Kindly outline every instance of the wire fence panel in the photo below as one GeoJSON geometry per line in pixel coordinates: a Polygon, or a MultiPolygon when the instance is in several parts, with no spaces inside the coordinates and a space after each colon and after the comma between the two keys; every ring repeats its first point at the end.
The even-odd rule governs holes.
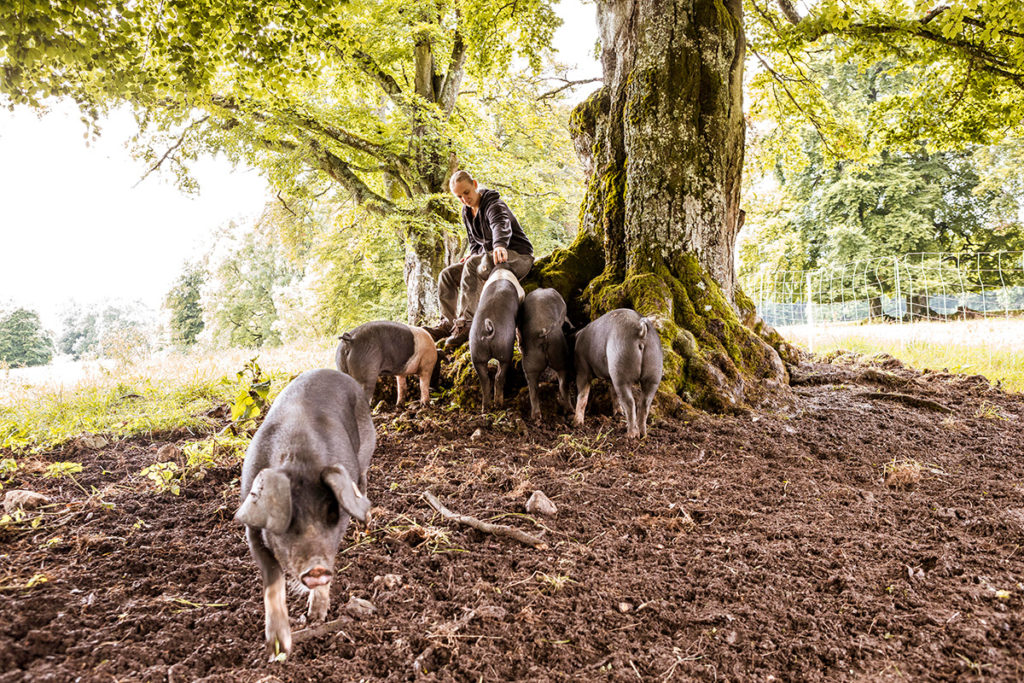
{"type": "Polygon", "coordinates": [[[756,301],[760,317],[770,326],[833,324],[866,322],[971,319],[1024,313],[1024,252],[1016,251],[971,253],[922,252],[873,259],[803,271],[770,271],[764,268],[755,275],[743,279],[743,287],[756,301]]]}

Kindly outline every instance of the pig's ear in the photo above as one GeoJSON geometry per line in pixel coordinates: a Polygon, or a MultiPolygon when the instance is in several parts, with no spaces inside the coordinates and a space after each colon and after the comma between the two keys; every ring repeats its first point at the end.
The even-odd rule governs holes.
{"type": "Polygon", "coordinates": [[[323,481],[332,489],[341,508],[353,517],[365,523],[371,504],[364,492],[360,491],[345,469],[341,467],[332,466],[324,469],[322,475],[323,481]]]}
{"type": "Polygon", "coordinates": [[[290,490],[290,482],[286,474],[274,469],[264,469],[257,474],[250,491],[235,515],[235,520],[252,527],[265,529],[276,534],[284,533],[290,525],[292,508],[290,490]]]}

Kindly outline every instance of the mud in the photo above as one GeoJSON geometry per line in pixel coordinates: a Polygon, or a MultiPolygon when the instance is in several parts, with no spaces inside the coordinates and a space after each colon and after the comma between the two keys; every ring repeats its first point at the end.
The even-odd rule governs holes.
{"type": "MultiPolygon", "coordinates": [[[[577,431],[555,408],[555,384],[542,385],[546,418],[538,425],[522,421],[529,409],[524,389],[509,412],[486,418],[462,412],[385,410],[375,417],[380,441],[370,473],[371,526],[351,529],[332,590],[331,632],[298,643],[287,663],[267,663],[262,643],[263,611],[258,573],[232,515],[238,503],[239,461],[222,462],[175,494],[155,492],[138,474],[168,442],[183,446],[190,437],[121,441],[99,451],[69,449],[37,456],[4,486],[44,492],[52,503],[0,528],[0,683],[17,681],[598,680],[1024,680],[1024,451],[1021,440],[1024,399],[992,389],[984,378],[911,371],[894,360],[841,357],[800,367],[792,396],[735,416],[697,414],[655,419],[645,442],[626,440],[622,418],[612,417],[607,397],[592,404],[586,428],[577,431]],[[443,521],[421,497],[429,489],[452,510],[543,536],[549,547],[540,550],[443,521]],[[559,507],[555,519],[525,515],[523,504],[540,489],[559,507]],[[84,464],[74,479],[42,477],[45,464],[65,459],[84,464]],[[349,616],[343,605],[353,596],[371,601],[377,612],[364,618],[349,616]],[[947,414],[921,403],[877,399],[877,393],[900,393],[950,408],[947,414]]],[[[305,599],[296,592],[288,601],[296,633],[305,599]]]]}

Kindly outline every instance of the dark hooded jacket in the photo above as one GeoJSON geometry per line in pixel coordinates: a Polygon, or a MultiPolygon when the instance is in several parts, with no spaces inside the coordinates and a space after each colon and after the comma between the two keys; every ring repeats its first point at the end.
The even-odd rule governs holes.
{"type": "Polygon", "coordinates": [[[469,250],[472,255],[491,252],[496,246],[527,255],[533,255],[532,245],[512,212],[497,191],[485,188],[480,190],[481,196],[477,214],[474,218],[471,207],[463,206],[462,218],[468,234],[469,250]]]}

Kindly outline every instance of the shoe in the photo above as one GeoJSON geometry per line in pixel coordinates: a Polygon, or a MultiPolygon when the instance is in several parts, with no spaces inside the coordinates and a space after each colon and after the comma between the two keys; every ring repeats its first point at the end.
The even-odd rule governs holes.
{"type": "Polygon", "coordinates": [[[423,327],[425,329],[435,342],[449,335],[452,331],[453,323],[445,318],[442,318],[439,324],[433,327],[423,327]]]}
{"type": "Polygon", "coordinates": [[[453,325],[450,336],[445,340],[444,347],[446,350],[455,348],[463,344],[468,340],[470,328],[470,322],[462,320],[457,320],[453,325]]]}

